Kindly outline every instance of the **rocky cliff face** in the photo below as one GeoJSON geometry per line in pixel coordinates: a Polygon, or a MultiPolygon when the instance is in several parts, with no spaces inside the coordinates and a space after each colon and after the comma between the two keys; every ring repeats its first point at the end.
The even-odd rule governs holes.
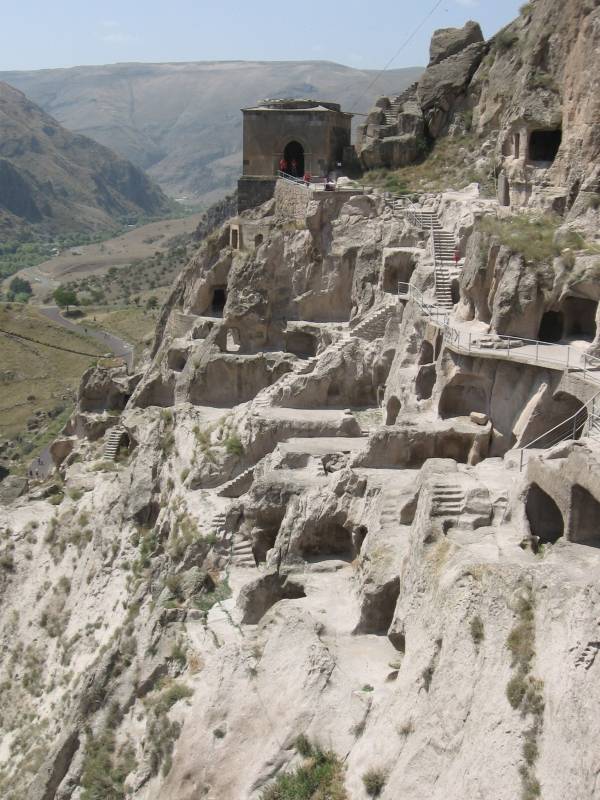
{"type": "MultiPolygon", "coordinates": [[[[594,390],[594,376],[530,358],[523,340],[557,302],[576,295],[561,260],[545,259],[532,271],[483,221],[500,213],[495,203],[468,192],[432,198],[426,208],[466,253],[455,309],[448,321],[436,306],[436,276],[427,225],[377,194],[310,191],[281,181],[271,202],[226,223],[201,243],[163,310],[151,356],[140,375],[127,376],[123,368],[93,369],[82,380],[77,411],[55,448],[57,476],[1,509],[2,748],[1,794],[12,800],[115,797],[141,800],[274,799],[301,774],[323,796],[339,798],[536,798],[595,798],[598,760],[593,741],[598,693],[598,451],[592,428],[578,428],[579,441],[539,442],[537,451],[516,451],[585,404],[594,390]],[[498,347],[497,331],[511,336],[512,348],[498,347]]],[[[579,344],[582,353],[595,345],[588,329],[579,344]]]]}
{"type": "Polygon", "coordinates": [[[70,133],[17,90],[5,83],[0,83],[0,229],[10,234],[34,224],[44,231],[56,234],[77,231],[91,231],[109,227],[129,217],[154,216],[167,213],[170,207],[165,195],[143,172],[102,146],[83,136],[70,133]]]}
{"type": "MultiPolygon", "coordinates": [[[[422,156],[426,140],[430,146],[441,137],[461,135],[470,130],[482,140],[493,136],[497,150],[487,167],[497,175],[498,198],[501,205],[532,206],[579,218],[588,216],[591,229],[599,203],[597,118],[599,113],[596,86],[600,78],[597,54],[600,7],[589,0],[570,0],[565,5],[546,0],[535,0],[524,5],[518,18],[485,44],[478,25],[468,22],[464,29],[439,30],[433,37],[430,63],[411,96],[410,120],[406,115],[406,98],[382,98],[363,127],[359,144],[366,167],[400,167],[422,156]],[[411,137],[393,147],[390,140],[398,135],[411,119],[411,137]],[[383,117],[378,110],[387,106],[390,111],[383,117]]],[[[482,156],[475,142],[473,160],[482,156]]]]}

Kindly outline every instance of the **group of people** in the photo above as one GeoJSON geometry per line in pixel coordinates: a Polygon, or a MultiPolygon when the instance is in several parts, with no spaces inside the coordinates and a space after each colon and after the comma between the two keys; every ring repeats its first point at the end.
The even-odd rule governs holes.
{"type": "MultiPolygon", "coordinates": [[[[279,172],[286,175],[296,178],[300,178],[298,161],[292,158],[289,162],[283,155],[279,162],[279,172]]],[[[328,173],[325,180],[325,188],[330,189],[335,188],[335,183],[343,165],[338,161],[336,171],[328,173]]],[[[312,176],[310,172],[305,171],[302,177],[302,179],[307,186],[311,184],[312,176]]]]}

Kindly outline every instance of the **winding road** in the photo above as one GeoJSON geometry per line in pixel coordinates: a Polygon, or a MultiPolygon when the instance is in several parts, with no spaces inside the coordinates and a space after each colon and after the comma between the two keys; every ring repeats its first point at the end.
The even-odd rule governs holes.
{"type": "Polygon", "coordinates": [[[132,370],[134,349],[131,344],[113,334],[104,331],[89,325],[77,324],[65,318],[61,313],[59,308],[55,306],[40,306],[39,311],[46,317],[52,321],[68,329],[87,336],[97,341],[108,351],[118,357],[122,357],[126,362],[128,371],[132,370]]]}

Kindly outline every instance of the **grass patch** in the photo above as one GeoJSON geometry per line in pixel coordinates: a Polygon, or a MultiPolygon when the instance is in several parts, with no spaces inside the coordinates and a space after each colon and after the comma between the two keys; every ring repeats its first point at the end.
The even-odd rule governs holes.
{"type": "Polygon", "coordinates": [[[207,614],[214,605],[223,601],[231,597],[232,592],[227,579],[223,579],[215,588],[212,592],[201,594],[194,598],[193,605],[199,610],[207,614]]]}
{"type": "MultiPolygon", "coordinates": [[[[492,176],[474,167],[475,157],[480,155],[480,141],[473,132],[463,136],[454,138],[444,137],[435,142],[430,152],[424,154],[423,161],[393,170],[379,169],[366,172],[362,179],[362,183],[378,187],[395,194],[418,193],[424,191],[445,191],[451,188],[458,190],[473,182],[479,182],[483,195],[492,196],[496,193],[492,176]],[[464,151],[468,154],[466,164],[464,151]],[[473,161],[468,163],[472,155],[473,161]]],[[[464,121],[467,127],[471,124],[472,118],[468,117],[464,121]]]]}
{"type": "Polygon", "coordinates": [[[112,704],[105,725],[100,733],[95,735],[88,728],[81,782],[82,790],[82,800],[123,800],[126,796],[125,779],[137,766],[133,748],[129,743],[117,749],[116,744],[115,730],[121,718],[120,710],[117,704],[112,704]]]}
{"type": "Polygon", "coordinates": [[[323,750],[317,745],[310,744],[305,737],[298,737],[303,739],[303,751],[304,763],[291,772],[279,775],[274,783],[261,793],[260,800],[347,800],[347,796],[344,786],[344,769],[342,763],[335,753],[323,750]]]}
{"type": "MultiPolygon", "coordinates": [[[[77,389],[82,373],[95,359],[66,352],[30,342],[16,339],[0,334],[2,357],[0,368],[0,441],[21,435],[23,441],[33,443],[39,440],[42,428],[61,414],[70,403],[65,397],[72,397],[77,389]],[[48,422],[43,422],[37,432],[25,432],[28,423],[39,410],[48,413],[48,422]]],[[[0,329],[54,345],[84,352],[101,354],[101,346],[87,338],[65,329],[47,319],[33,307],[20,304],[0,305],[0,329]]]]}
{"type": "Polygon", "coordinates": [[[386,782],[387,777],[385,772],[380,769],[370,769],[364,774],[362,778],[365,789],[367,793],[370,797],[378,797],[382,792],[386,782]]]}
{"type": "Polygon", "coordinates": [[[507,639],[507,645],[512,657],[511,665],[515,671],[506,687],[506,696],[512,708],[520,711],[522,717],[529,720],[529,727],[524,731],[522,749],[523,762],[519,769],[522,790],[521,795],[522,800],[534,800],[541,795],[540,786],[535,774],[535,766],[539,753],[538,741],[542,731],[544,707],[543,682],[531,675],[531,665],[535,652],[535,636],[534,599],[531,589],[527,587],[520,590],[515,610],[518,618],[507,639]]]}
{"type": "Polygon", "coordinates": [[[232,455],[241,456],[244,454],[244,448],[242,443],[239,437],[235,434],[231,434],[225,439],[224,444],[227,453],[232,455]]]}
{"type": "Polygon", "coordinates": [[[511,252],[522,254],[526,261],[537,263],[549,262],[556,256],[560,254],[560,248],[555,242],[555,237],[560,221],[557,217],[550,215],[530,216],[523,214],[501,219],[489,216],[483,218],[477,223],[476,230],[497,237],[502,245],[506,246],[511,252]]]}

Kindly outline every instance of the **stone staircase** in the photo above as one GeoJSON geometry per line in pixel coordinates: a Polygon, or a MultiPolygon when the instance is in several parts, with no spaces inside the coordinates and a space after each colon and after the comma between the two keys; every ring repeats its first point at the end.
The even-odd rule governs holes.
{"type": "Polygon", "coordinates": [[[383,109],[386,120],[386,125],[396,125],[398,122],[398,117],[400,112],[402,108],[402,101],[401,96],[395,96],[391,101],[391,105],[389,109],[383,109]]]}
{"type": "Polygon", "coordinates": [[[384,530],[397,527],[400,523],[400,511],[399,506],[402,495],[401,491],[392,487],[387,487],[382,490],[382,500],[380,508],[380,512],[379,521],[381,529],[384,530]]]}
{"type": "Polygon", "coordinates": [[[459,516],[462,512],[464,508],[465,496],[464,492],[459,485],[450,481],[441,481],[434,484],[432,490],[432,516],[459,516]]]}
{"type": "Polygon", "coordinates": [[[384,335],[387,323],[393,313],[396,306],[396,301],[388,301],[383,305],[371,312],[352,329],[351,334],[370,341],[380,338],[384,335]]]}
{"type": "Polygon", "coordinates": [[[435,269],[435,292],[437,306],[443,309],[451,309],[454,305],[452,297],[451,286],[451,280],[459,275],[461,261],[456,263],[454,257],[456,245],[454,234],[443,229],[435,211],[417,211],[415,215],[418,223],[422,229],[432,234],[435,269]]]}
{"type": "Polygon", "coordinates": [[[238,497],[245,493],[251,486],[255,467],[251,466],[217,489],[217,495],[223,497],[238,497]]]}
{"type": "Polygon", "coordinates": [[[254,408],[267,408],[274,405],[274,398],[279,394],[282,389],[285,390],[294,380],[297,376],[312,373],[319,359],[326,352],[333,348],[340,346],[341,342],[335,342],[324,350],[319,356],[314,356],[307,359],[303,359],[296,363],[291,371],[285,374],[274,383],[259,392],[252,401],[254,408]]]}
{"type": "Polygon", "coordinates": [[[126,434],[126,429],[122,426],[115,426],[109,430],[108,435],[105,440],[103,452],[103,458],[107,460],[115,460],[117,456],[122,437],[126,434]]]}
{"type": "Polygon", "coordinates": [[[256,568],[257,566],[253,553],[251,542],[247,539],[238,534],[237,533],[234,537],[231,549],[231,565],[238,567],[256,568]]]}

